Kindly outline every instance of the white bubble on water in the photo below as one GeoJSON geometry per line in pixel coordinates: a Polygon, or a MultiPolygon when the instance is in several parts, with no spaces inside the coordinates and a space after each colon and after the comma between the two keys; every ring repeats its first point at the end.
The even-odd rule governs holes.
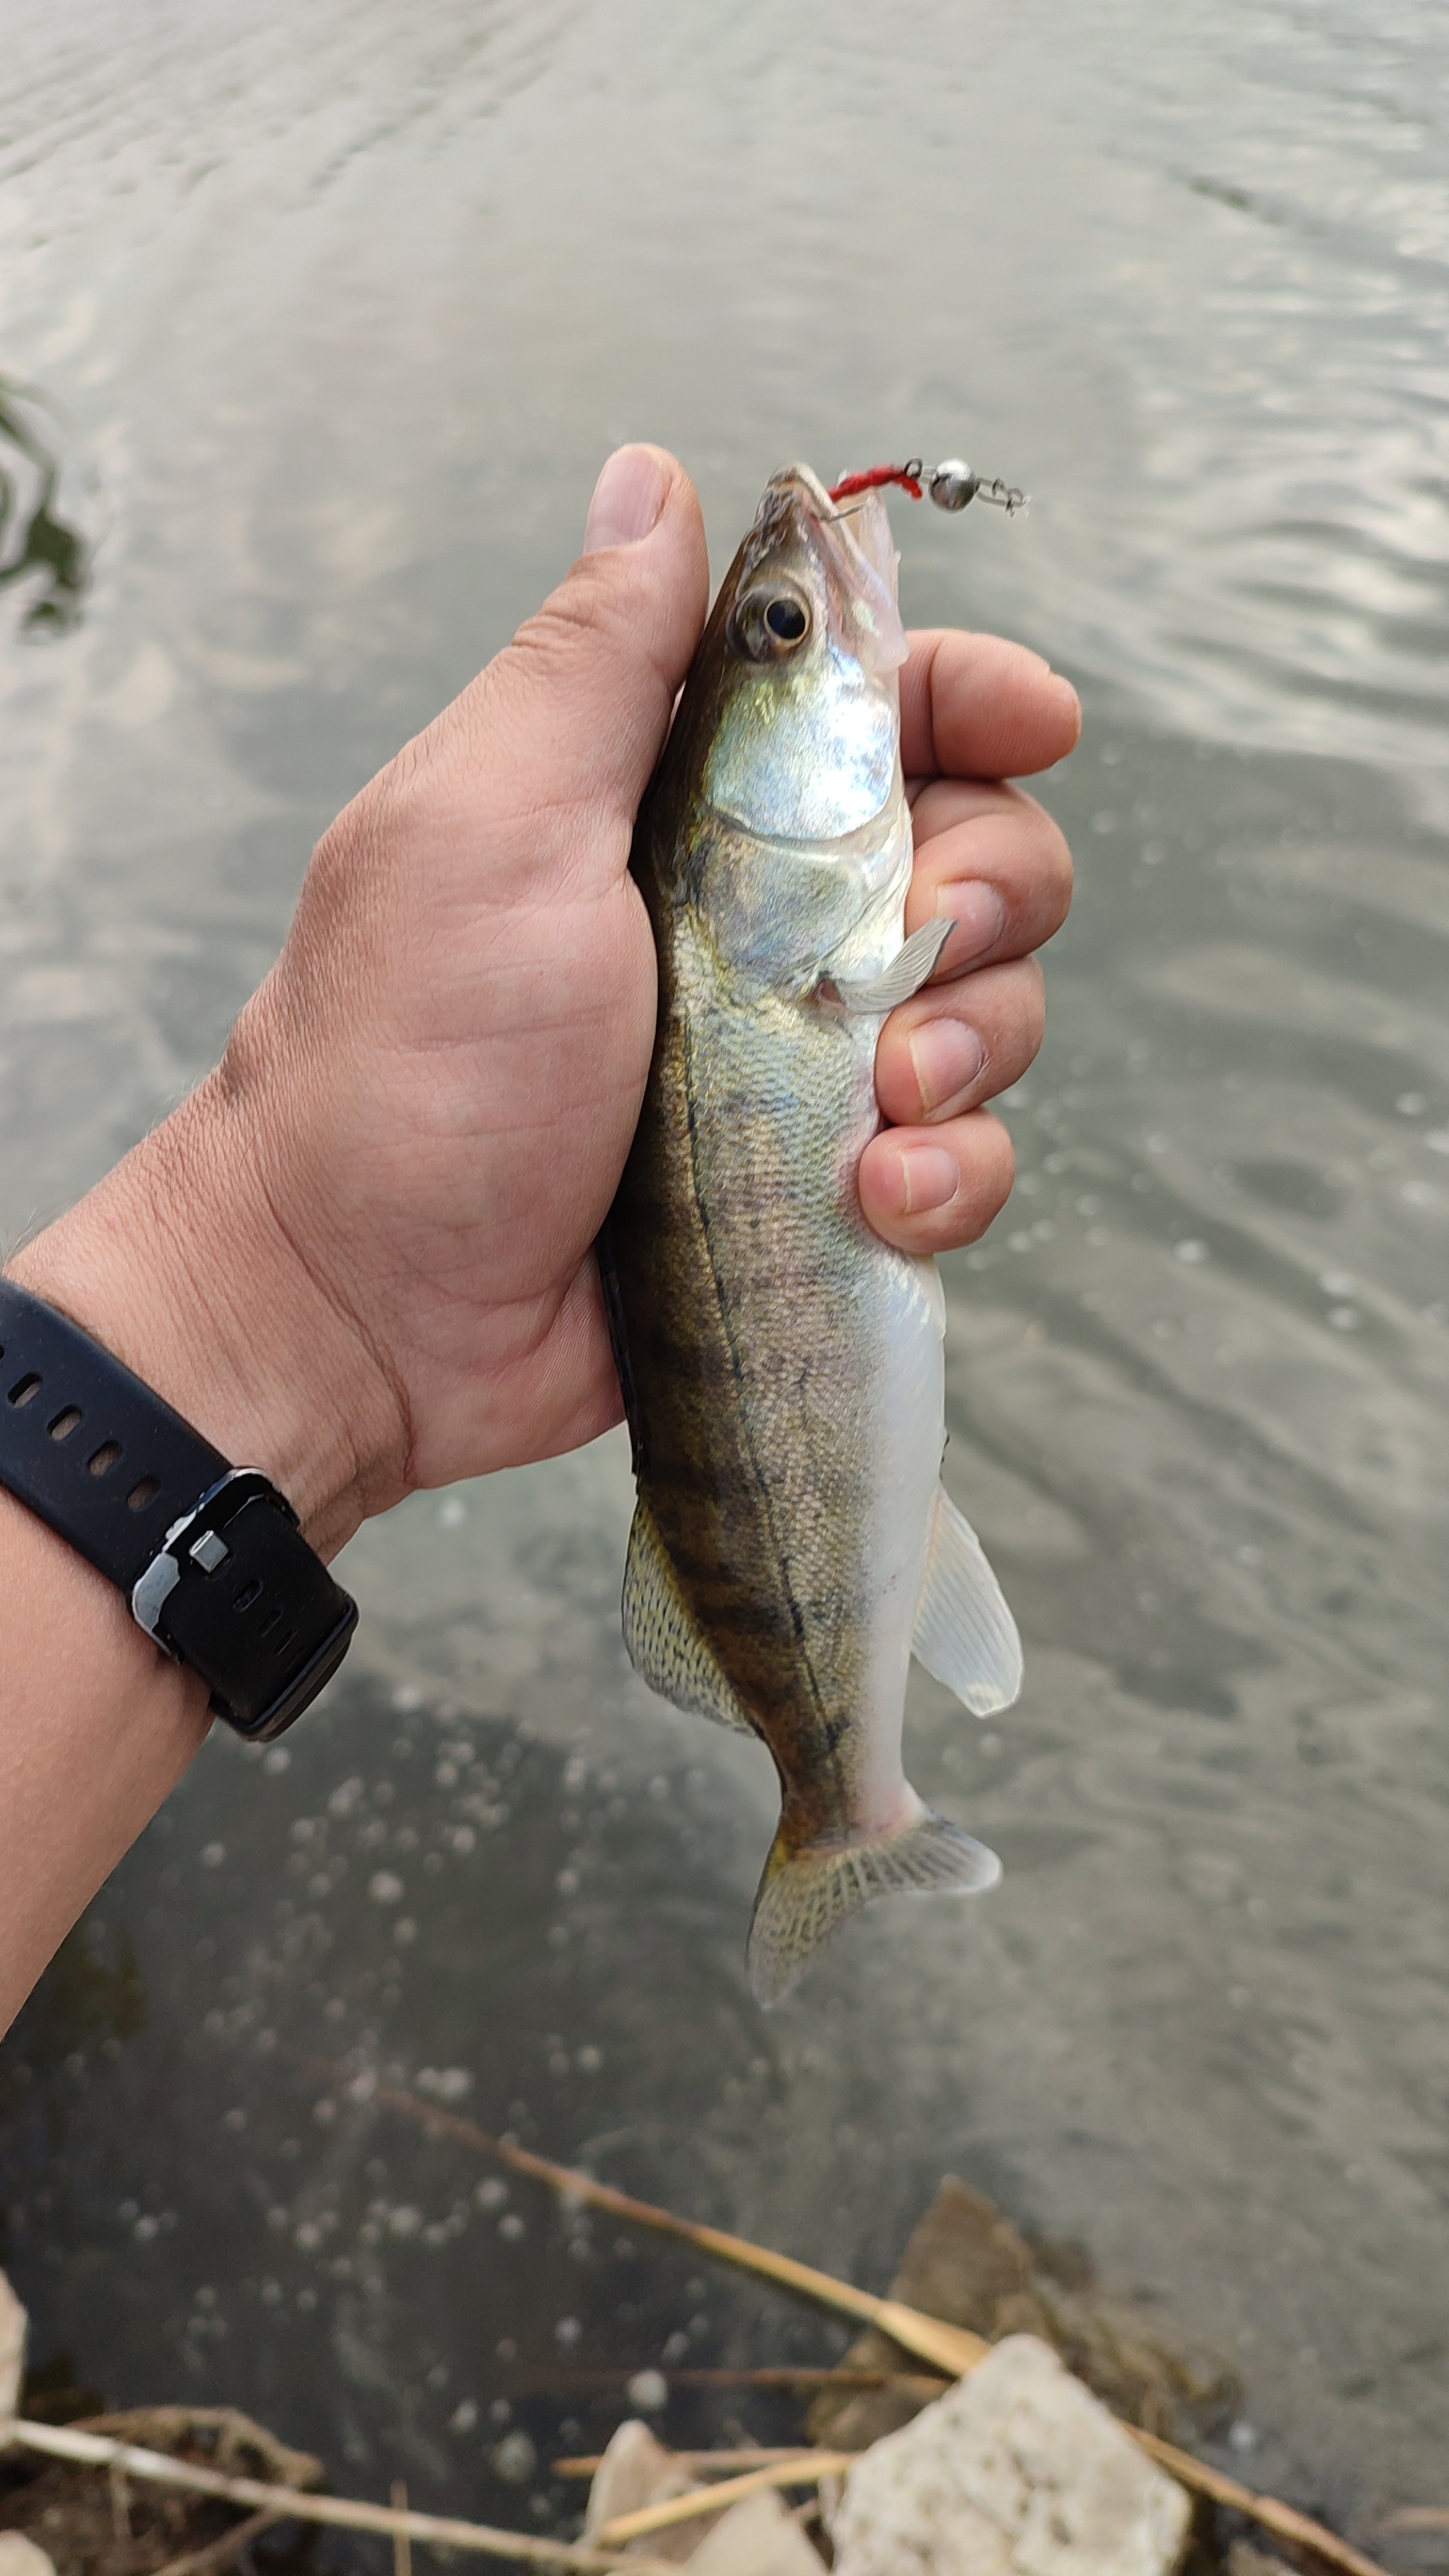
{"type": "Polygon", "coordinates": [[[458,2404],[449,2420],[448,2431],[455,2435],[462,2436],[474,2431],[479,2419],[479,2411],[476,2402],[471,2399],[464,2399],[458,2404]]]}
{"type": "Polygon", "coordinates": [[[628,2381],[625,2393],[630,2406],[640,2415],[661,2412],[667,2403],[669,2392],[667,2379],[658,2369],[647,2368],[634,2374],[628,2381]]]}
{"type": "Polygon", "coordinates": [[[533,2475],[537,2462],[536,2448],[528,2435],[519,2428],[505,2435],[491,2453],[491,2464],[496,2475],[506,2483],[518,2485],[526,2483],[533,2475]]]}
{"type": "Polygon", "coordinates": [[[460,2067],[440,2069],[425,2065],[415,2077],[415,2090],[443,2101],[460,2100],[471,2088],[472,2078],[468,2071],[460,2067]]]}
{"type": "Polygon", "coordinates": [[[389,1906],[398,1902],[404,1894],[404,1881],[393,1872],[384,1870],[375,1873],[369,1881],[367,1893],[372,1902],[389,1906]]]}

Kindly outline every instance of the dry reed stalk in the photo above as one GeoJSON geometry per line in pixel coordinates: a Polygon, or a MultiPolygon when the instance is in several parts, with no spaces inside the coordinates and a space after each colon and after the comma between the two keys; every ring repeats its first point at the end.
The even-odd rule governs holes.
{"type": "Polygon", "coordinates": [[[1381,2526],[1386,2532],[1423,2530],[1428,2531],[1449,2530],[1449,2507],[1421,2507],[1401,2507],[1390,2514],[1381,2526]]]}
{"type": "MultiPolygon", "coordinates": [[[[943,2394],[953,2379],[938,2372],[930,2375],[816,2366],[791,2368],[783,2365],[758,2368],[683,2369],[658,2365],[670,2388],[836,2389],[846,2391],[900,2390],[928,2400],[943,2394]]],[[[607,2370],[550,2373],[539,2385],[543,2393],[624,2387],[639,2374],[639,2364],[607,2370]]]]}
{"type": "MultiPolygon", "coordinates": [[[[814,2461],[818,2455],[811,2446],[794,2445],[778,2447],[756,2446],[734,2450],[694,2451],[674,2451],[669,2456],[682,2469],[699,2476],[736,2473],[754,2467],[773,2466],[796,2461],[814,2461]]],[[[566,2479],[592,2476],[601,2467],[604,2454],[557,2458],[550,2465],[550,2475],[566,2479]]]]}
{"type": "Polygon", "coordinates": [[[843,2472],[856,2464],[859,2454],[819,2451],[808,2457],[774,2464],[711,2486],[612,2518],[594,2536],[601,2545],[619,2545],[702,2515],[715,2513],[762,2491],[796,2485],[815,2485],[823,2476],[843,2472]]]}
{"type": "Polygon", "coordinates": [[[237,2554],[264,2531],[283,2518],[268,2509],[253,2514],[237,2524],[210,2544],[166,2562],[155,2576],[218,2576],[237,2554]]]}
{"type": "MultiPolygon", "coordinates": [[[[271,2517],[404,2536],[419,2544],[491,2555],[543,2567],[575,2571],[575,2576],[611,2576],[621,2563],[612,2547],[598,2550],[470,2522],[290,2489],[223,2473],[71,2427],[52,2426],[13,2417],[0,2422],[0,2445],[12,2443],[53,2456],[107,2468],[114,2465],[132,2478],[175,2486],[267,2512],[271,2517]]],[[[628,2576],[678,2576],[677,2568],[665,2561],[630,2557],[625,2563],[628,2576]]]]}
{"type": "MultiPolygon", "coordinates": [[[[396,2527],[392,2536],[394,2576],[412,2576],[411,2543],[405,2529],[396,2527]]],[[[406,2484],[400,2480],[393,2480],[390,2491],[390,2500],[395,2511],[404,2516],[409,2508],[406,2484]]]]}
{"type": "MultiPolygon", "coordinates": [[[[672,2236],[818,2302],[862,2318],[954,2379],[965,2373],[990,2350],[985,2340],[966,2330],[923,2315],[901,2303],[864,2291],[810,2266],[722,2230],[694,2222],[599,2183],[594,2178],[491,2135],[475,2123],[398,2089],[377,2085],[367,2098],[399,2111],[438,2135],[452,2136],[500,2159],[516,2172],[545,2182],[562,2195],[672,2236]]],[[[338,2068],[318,2068],[336,2081],[347,2081],[338,2068]]]]}

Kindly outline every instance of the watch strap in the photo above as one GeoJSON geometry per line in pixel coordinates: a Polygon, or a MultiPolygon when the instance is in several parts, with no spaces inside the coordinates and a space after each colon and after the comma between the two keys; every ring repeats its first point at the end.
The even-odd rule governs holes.
{"type": "Polygon", "coordinates": [[[356,1607],[305,1541],[289,1503],[258,1469],[238,1469],[130,1370],[65,1315],[10,1280],[0,1279],[0,1486],[5,1486],[126,1595],[135,1617],[167,1654],[195,1669],[208,1682],[212,1710],[249,1739],[270,1739],[294,1721],[341,1662],[356,1624],[356,1607]]]}

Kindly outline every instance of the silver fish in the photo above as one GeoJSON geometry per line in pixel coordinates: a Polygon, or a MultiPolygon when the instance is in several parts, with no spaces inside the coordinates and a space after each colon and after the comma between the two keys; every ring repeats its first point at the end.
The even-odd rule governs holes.
{"type": "Polygon", "coordinates": [[[641,1120],[603,1244],[603,1271],[633,1439],[638,1496],[623,1596],[624,1640],[639,1673],[670,1702],[761,1737],[779,1771],[783,1811],[755,1904],[747,1961],[755,1995],[770,2003],[788,1991],[812,1951],[855,1909],[889,1890],[983,1891],[1000,1875],[994,1854],[920,1801],[901,1768],[903,1713],[910,1653],[980,1716],[1009,1704],[1021,1685],[1020,1643],[1009,1611],[975,1536],[938,1481],[944,1440],[944,1302],[935,1266],[887,1247],[863,1222],[855,1182],[861,1152],[880,1126],[873,1063],[882,1018],[933,972],[951,925],[939,921],[902,941],[913,842],[900,762],[898,669],[905,658],[889,524],[878,494],[843,514],[805,465],[774,476],[716,602],[637,827],[631,863],[652,918],[661,972],[657,1041],[641,1120]]]}

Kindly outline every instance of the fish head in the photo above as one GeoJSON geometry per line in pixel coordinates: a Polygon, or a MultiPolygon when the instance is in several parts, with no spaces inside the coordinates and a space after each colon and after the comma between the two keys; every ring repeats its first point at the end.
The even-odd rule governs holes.
{"type": "Polygon", "coordinates": [[[705,641],[703,670],[710,715],[700,786],[703,802],[727,823],[759,839],[830,843],[862,831],[890,802],[899,785],[899,669],[908,654],[896,600],[896,556],[884,503],[874,491],[840,509],[808,466],[795,464],[772,478],[720,593],[705,641]]]}

